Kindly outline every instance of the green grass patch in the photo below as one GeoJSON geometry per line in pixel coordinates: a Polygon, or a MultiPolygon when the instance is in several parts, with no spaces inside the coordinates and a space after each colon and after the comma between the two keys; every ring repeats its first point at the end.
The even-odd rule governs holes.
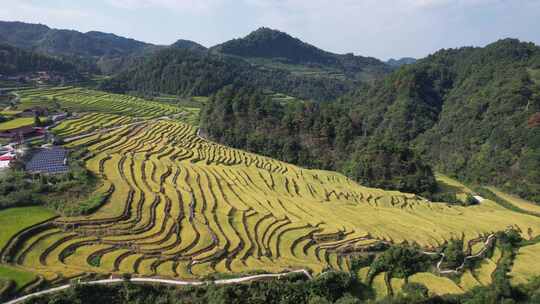
{"type": "Polygon", "coordinates": [[[5,110],[0,112],[0,115],[6,116],[10,117],[8,116],[14,116],[21,113],[23,111],[13,110],[5,110]]]}
{"type": "Polygon", "coordinates": [[[529,69],[531,68],[527,69],[531,78],[535,83],[540,84],[540,69],[529,69]]]}
{"type": "Polygon", "coordinates": [[[5,281],[11,280],[15,282],[17,286],[17,288],[21,288],[35,280],[36,276],[33,273],[3,265],[0,265],[0,280],[7,280],[5,281]]]}
{"type": "Polygon", "coordinates": [[[0,131],[4,131],[16,128],[18,128],[32,125],[34,124],[34,120],[33,116],[28,118],[18,118],[1,123],[0,124],[0,131]]]}
{"type": "Polygon", "coordinates": [[[20,231],[28,227],[47,220],[55,216],[54,212],[42,207],[25,207],[21,208],[12,208],[0,211],[0,249],[4,247],[10,239],[20,231]]]}

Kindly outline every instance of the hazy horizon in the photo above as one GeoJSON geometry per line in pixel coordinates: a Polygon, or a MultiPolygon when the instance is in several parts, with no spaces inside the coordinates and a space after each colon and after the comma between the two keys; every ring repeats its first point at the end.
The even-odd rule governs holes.
{"type": "Polygon", "coordinates": [[[332,3],[321,0],[304,1],[294,0],[179,0],[97,0],[90,3],[78,1],[52,0],[45,4],[35,0],[20,0],[15,3],[6,3],[0,10],[0,19],[6,21],[18,21],[44,24],[52,28],[69,29],[85,32],[100,31],[155,44],[169,45],[179,39],[192,40],[208,47],[236,38],[240,38],[263,26],[282,31],[322,49],[337,53],[351,53],[383,59],[408,57],[421,58],[442,48],[453,48],[467,46],[483,46],[503,38],[515,38],[540,44],[540,0],[402,0],[386,1],[364,0],[345,0],[332,3]]]}

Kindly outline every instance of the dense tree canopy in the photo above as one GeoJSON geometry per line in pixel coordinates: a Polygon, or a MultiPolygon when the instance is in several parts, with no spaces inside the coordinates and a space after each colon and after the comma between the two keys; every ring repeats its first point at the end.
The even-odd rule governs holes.
{"type": "Polygon", "coordinates": [[[329,100],[345,94],[351,87],[352,83],[344,80],[324,78],[315,76],[311,77],[294,75],[286,70],[268,70],[255,67],[242,59],[179,48],[169,48],[160,51],[156,54],[144,59],[141,64],[136,65],[103,84],[102,89],[115,92],[136,91],[150,93],[166,93],[187,96],[208,96],[228,85],[235,84],[245,86],[254,86],[268,90],[286,93],[293,96],[319,100],[329,100]]]}
{"type": "Polygon", "coordinates": [[[75,75],[77,71],[76,67],[72,64],[58,59],[35,53],[26,51],[15,47],[0,44],[0,74],[8,75],[12,75],[20,73],[42,71],[51,71],[75,75]]]}

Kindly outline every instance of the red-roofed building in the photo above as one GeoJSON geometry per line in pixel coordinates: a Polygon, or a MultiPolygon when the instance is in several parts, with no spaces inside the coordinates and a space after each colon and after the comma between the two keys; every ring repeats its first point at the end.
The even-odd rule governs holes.
{"type": "Polygon", "coordinates": [[[3,155],[5,156],[0,156],[0,161],[10,161],[15,160],[15,157],[11,155],[3,155]]]}

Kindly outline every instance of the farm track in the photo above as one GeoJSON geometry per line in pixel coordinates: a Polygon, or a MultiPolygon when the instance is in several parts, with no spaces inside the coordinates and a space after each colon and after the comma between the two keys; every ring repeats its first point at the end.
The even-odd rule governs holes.
{"type": "MultiPolygon", "coordinates": [[[[218,285],[228,285],[266,279],[280,278],[286,276],[294,274],[304,274],[308,279],[312,279],[311,273],[304,269],[300,269],[281,273],[271,274],[252,275],[229,279],[224,279],[208,281],[192,281],[172,280],[153,278],[133,278],[128,281],[135,283],[141,283],[160,284],[178,286],[197,286],[213,284],[218,285]]],[[[69,283],[58,287],[29,294],[19,298],[9,301],[3,304],[15,304],[22,303],[33,298],[63,291],[73,287],[69,283]]],[[[107,285],[125,282],[125,279],[105,279],[94,281],[84,282],[78,283],[82,285],[107,285]]]]}

